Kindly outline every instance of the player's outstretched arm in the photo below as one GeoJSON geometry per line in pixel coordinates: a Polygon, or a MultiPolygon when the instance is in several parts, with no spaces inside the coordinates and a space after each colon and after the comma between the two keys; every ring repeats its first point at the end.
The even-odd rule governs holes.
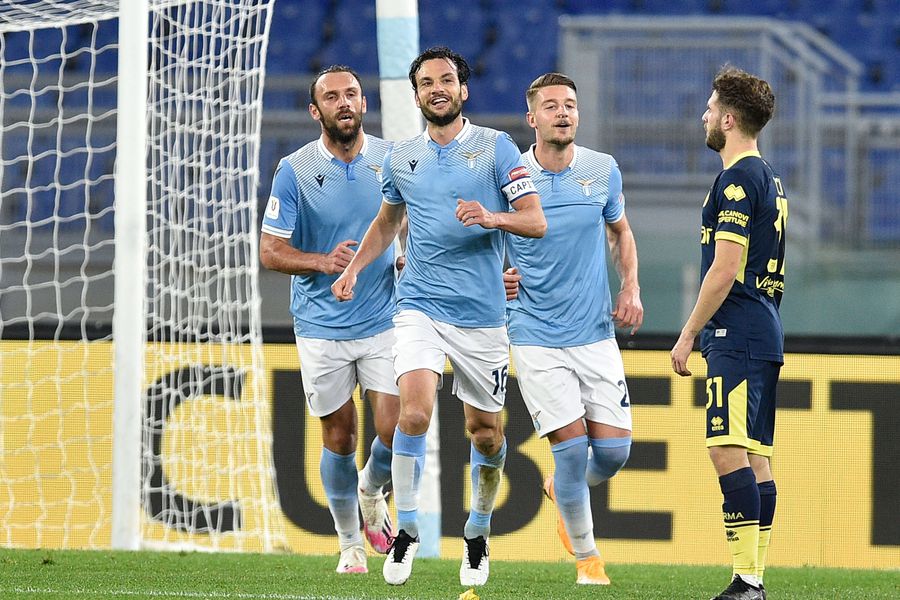
{"type": "Polygon", "coordinates": [[[524,237],[537,238],[543,237],[546,232],[547,226],[541,205],[539,195],[532,193],[521,197],[513,202],[514,212],[492,212],[486,209],[476,200],[467,201],[459,198],[456,213],[459,221],[465,226],[479,225],[486,229],[501,229],[510,233],[524,237]]]}
{"type": "Polygon", "coordinates": [[[723,303],[731,289],[739,270],[744,248],[741,244],[728,240],[716,240],[715,257],[702,282],[697,301],[671,353],[673,371],[682,376],[691,376],[691,372],[686,366],[692,349],[695,337],[723,303]]]}
{"type": "Polygon", "coordinates": [[[621,286],[612,312],[612,316],[617,327],[630,328],[632,336],[641,328],[644,312],[640,296],[640,290],[638,276],[638,261],[635,238],[625,215],[619,221],[607,224],[607,238],[613,262],[621,280],[621,286]]]}
{"type": "Polygon", "coordinates": [[[367,231],[355,255],[346,267],[341,275],[331,286],[332,292],[338,301],[348,301],[353,299],[353,290],[358,274],[367,266],[385,251],[397,236],[401,228],[405,209],[405,204],[391,204],[383,201],[379,212],[367,231]]]}

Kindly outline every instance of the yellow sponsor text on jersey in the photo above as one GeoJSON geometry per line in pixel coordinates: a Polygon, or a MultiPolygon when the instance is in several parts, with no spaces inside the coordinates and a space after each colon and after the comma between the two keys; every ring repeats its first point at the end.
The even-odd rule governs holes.
{"type": "Polygon", "coordinates": [[[741,186],[733,184],[731,184],[724,190],[724,194],[727,199],[737,202],[745,198],[746,198],[746,194],[741,186]]]}
{"type": "Polygon", "coordinates": [[[740,227],[747,227],[750,218],[747,214],[734,210],[721,210],[718,215],[718,223],[729,223],[737,225],[740,227]]]}

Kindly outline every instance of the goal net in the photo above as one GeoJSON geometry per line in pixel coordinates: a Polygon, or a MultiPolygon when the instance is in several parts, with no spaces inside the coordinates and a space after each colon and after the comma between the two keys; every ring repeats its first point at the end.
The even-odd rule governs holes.
{"type": "Polygon", "coordinates": [[[270,409],[262,367],[256,240],[259,137],[266,43],[273,0],[150,0],[146,22],[149,42],[137,65],[148,64],[147,94],[137,96],[146,116],[143,181],[123,185],[120,123],[121,82],[119,0],[1,0],[0,9],[0,375],[0,544],[11,547],[108,547],[114,543],[114,512],[135,520],[138,540],[124,545],[267,551],[284,544],[272,469],[270,409]],[[112,334],[123,315],[143,331],[137,353],[122,358],[124,343],[112,334]],[[121,224],[125,209],[147,227],[133,240],[121,224]],[[142,425],[132,436],[113,414],[132,414],[142,425]],[[138,272],[142,283],[125,294],[115,282],[138,272]],[[114,455],[124,446],[136,457],[113,472],[114,455]],[[124,398],[116,379],[138,383],[136,395],[124,398]]]}

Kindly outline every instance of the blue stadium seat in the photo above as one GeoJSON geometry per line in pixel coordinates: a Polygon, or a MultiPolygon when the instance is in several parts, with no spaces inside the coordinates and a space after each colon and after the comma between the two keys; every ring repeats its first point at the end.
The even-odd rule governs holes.
{"type": "Polygon", "coordinates": [[[449,4],[432,0],[420,0],[419,6],[420,22],[420,45],[422,49],[438,45],[447,45],[471,62],[482,50],[489,21],[488,17],[477,2],[462,2],[449,4]]]}
{"type": "Polygon", "coordinates": [[[269,44],[269,55],[267,63],[267,72],[293,74],[310,70],[308,66],[310,60],[318,50],[322,43],[324,22],[326,14],[325,5],[321,2],[276,2],[273,15],[269,44]]]}

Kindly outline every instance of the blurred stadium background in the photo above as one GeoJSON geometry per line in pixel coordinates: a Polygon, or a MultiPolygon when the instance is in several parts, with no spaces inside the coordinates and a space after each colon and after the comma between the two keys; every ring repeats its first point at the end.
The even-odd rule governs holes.
{"type": "MultiPolygon", "coordinates": [[[[792,356],[784,370],[780,482],[785,481],[784,523],[794,523],[792,543],[772,546],[774,564],[900,567],[900,527],[895,515],[900,496],[900,422],[895,411],[900,392],[900,4],[897,0],[778,1],[774,0],[461,0],[454,2],[419,1],[420,48],[445,43],[467,56],[474,70],[466,113],[474,122],[508,131],[524,150],[534,138],[524,121],[524,89],[540,73],[560,69],[577,80],[582,114],[579,143],[614,154],[622,168],[629,215],[638,243],[646,324],[625,355],[635,409],[636,444],[630,467],[595,499],[594,511],[612,557],[664,562],[719,562],[721,532],[711,518],[719,501],[713,484],[702,450],[703,379],[673,380],[664,349],[673,342],[698,288],[698,208],[720,165],[704,145],[701,121],[713,73],[727,61],[765,76],[775,87],[779,111],[761,139],[762,152],[781,172],[792,202],[784,320],[792,356]]],[[[115,86],[102,83],[117,67],[115,23],[70,27],[64,45],[93,47],[92,53],[70,55],[64,77],[92,72],[96,84],[82,102],[97,118],[38,128],[16,127],[29,119],[55,124],[57,94],[25,65],[30,53],[53,52],[59,38],[5,32],[0,231],[0,496],[0,528],[7,546],[107,547],[110,540],[111,348],[73,352],[63,339],[108,339],[113,310],[115,86]],[[91,154],[66,150],[90,139],[91,154]],[[42,355],[41,339],[57,344],[42,355]],[[39,493],[41,504],[29,504],[27,495],[39,493]]],[[[223,346],[161,359],[145,374],[144,490],[155,493],[181,483],[183,495],[168,495],[146,540],[191,541],[190,528],[259,526],[257,509],[218,500],[235,496],[233,482],[260,476],[236,471],[228,445],[237,435],[241,451],[260,460],[253,424],[234,425],[211,398],[248,396],[259,372],[245,376],[226,366],[235,349],[223,346]],[[212,491],[200,484],[216,465],[212,491]]],[[[271,9],[257,172],[251,152],[238,160],[243,184],[259,179],[258,190],[245,192],[261,216],[277,160],[320,134],[307,112],[309,80],[320,67],[345,62],[360,72],[369,104],[366,131],[382,133],[374,0],[276,0],[271,9]]],[[[259,275],[266,384],[274,415],[271,450],[274,467],[287,537],[226,547],[330,548],[333,540],[317,479],[317,425],[297,411],[296,353],[291,342],[288,277],[263,271],[259,275]]],[[[509,460],[510,483],[497,516],[497,557],[517,553],[537,536],[553,536],[553,514],[534,489],[551,464],[544,443],[533,438],[513,381],[510,388],[510,434],[519,445],[509,460]]],[[[153,310],[178,317],[181,305],[205,304],[174,338],[177,321],[152,324],[154,341],[223,341],[211,324],[231,321],[240,334],[248,307],[229,304],[229,288],[206,283],[208,264],[161,266],[159,281],[196,277],[199,284],[153,310]]],[[[461,457],[442,464],[443,534],[455,537],[464,517],[464,451],[458,405],[448,398],[440,407],[442,456],[461,457]]],[[[163,228],[180,218],[219,223],[215,207],[154,216],[163,228]]],[[[154,257],[179,253],[178,239],[150,246],[154,257]]],[[[526,558],[563,558],[561,548],[542,548],[526,558]]],[[[170,132],[152,131],[153,156],[170,132]]],[[[79,104],[78,86],[66,90],[67,103],[79,104]]],[[[202,180],[202,168],[188,164],[185,172],[202,180]]],[[[237,233],[255,235],[256,225],[244,223],[237,233]]],[[[189,120],[171,123],[181,136],[189,120]]],[[[459,552],[452,538],[443,554],[459,552]]],[[[249,421],[269,418],[265,407],[249,421]]]]}
{"type": "MultiPolygon", "coordinates": [[[[900,298],[900,15],[898,0],[833,0],[826,2],[691,0],[676,1],[466,0],[451,3],[420,0],[420,47],[446,43],[468,57],[474,71],[465,112],[476,122],[509,131],[524,150],[534,139],[524,120],[524,89],[537,74],[561,68],[579,82],[583,116],[579,142],[612,153],[622,166],[629,211],[639,246],[646,313],[645,333],[671,333],[678,330],[696,289],[696,206],[718,168],[715,155],[703,147],[700,121],[713,72],[728,60],[767,76],[775,86],[779,113],[762,138],[762,149],[781,171],[792,198],[788,284],[783,310],[788,334],[900,336],[900,303],[883,300],[900,298]]],[[[264,205],[277,159],[319,135],[307,112],[309,78],[322,66],[345,62],[361,72],[369,105],[366,130],[381,134],[374,0],[278,0],[274,5],[266,67],[258,201],[264,205]]],[[[52,288],[4,294],[0,306],[6,315],[22,314],[26,300],[33,311],[66,314],[86,289],[73,285],[64,287],[61,300],[52,288]]],[[[262,272],[264,325],[287,325],[288,278],[262,272]]],[[[77,273],[79,259],[6,263],[0,285],[20,280],[27,266],[34,282],[46,268],[77,273]]],[[[78,222],[52,227],[53,203],[45,203],[26,218],[43,226],[31,230],[39,239],[78,228],[78,222]]],[[[93,198],[102,230],[112,232],[111,181],[93,198]]],[[[4,224],[24,217],[28,204],[20,197],[6,197],[1,211],[4,224]]],[[[4,169],[4,187],[17,188],[27,175],[21,161],[4,169]]],[[[49,158],[35,163],[32,186],[51,179],[57,164],[49,158]]],[[[112,73],[116,64],[115,50],[97,54],[96,71],[112,73]]],[[[0,239],[2,256],[15,256],[20,228],[0,239]]],[[[72,159],[61,164],[64,179],[75,179],[85,166],[72,159]]],[[[114,152],[95,155],[93,168],[110,172],[114,152]]],[[[30,106],[7,100],[5,121],[10,122],[30,106]]],[[[94,123],[95,137],[112,136],[114,118],[94,123]]],[[[111,295],[111,280],[96,280],[86,294],[111,295]]],[[[7,157],[26,142],[25,137],[5,136],[7,157]]],[[[33,142],[36,148],[55,143],[53,130],[45,130],[33,142]]],[[[115,28],[100,29],[97,44],[115,43],[115,28]]],[[[94,102],[114,103],[115,94],[95,95],[94,102]]],[[[90,68],[85,56],[68,68],[90,68]]],[[[72,214],[78,207],[61,206],[61,215],[72,214]]]]}

